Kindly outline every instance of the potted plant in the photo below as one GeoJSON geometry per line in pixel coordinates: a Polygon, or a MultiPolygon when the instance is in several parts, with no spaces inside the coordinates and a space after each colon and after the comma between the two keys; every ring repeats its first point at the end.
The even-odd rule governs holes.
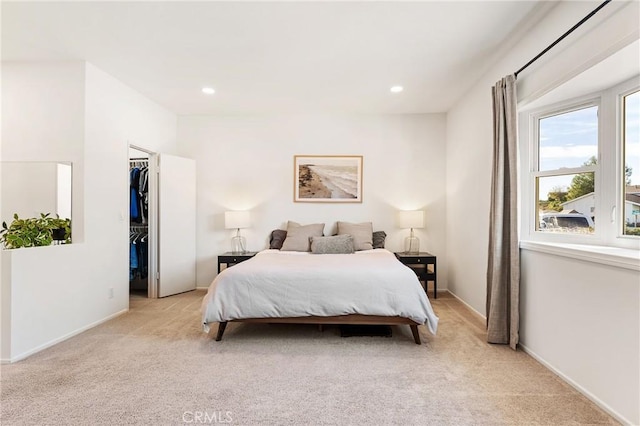
{"type": "MultiPolygon", "coordinates": [[[[48,213],[44,214],[42,213],[39,218],[32,218],[20,219],[17,214],[14,214],[14,219],[9,226],[3,221],[0,233],[0,243],[7,249],[12,249],[26,247],[46,246],[51,245],[54,240],[54,229],[64,229],[64,234],[55,236],[60,238],[65,243],[70,243],[71,232],[70,219],[51,218],[48,213]]],[[[57,230],[57,235],[61,232],[57,230]]]]}
{"type": "Polygon", "coordinates": [[[52,237],[54,241],[61,241],[65,244],[71,243],[71,220],[67,218],[62,219],[57,214],[55,218],[49,218],[48,214],[44,216],[47,220],[52,231],[52,237]]]}

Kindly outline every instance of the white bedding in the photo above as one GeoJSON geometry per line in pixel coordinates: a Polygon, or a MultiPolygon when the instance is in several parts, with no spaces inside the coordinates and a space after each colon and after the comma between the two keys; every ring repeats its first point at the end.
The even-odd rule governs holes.
{"type": "Polygon", "coordinates": [[[396,259],[394,254],[383,249],[361,251],[351,254],[315,254],[303,252],[282,252],[278,250],[265,250],[248,260],[223,270],[211,284],[202,304],[203,324],[207,332],[209,323],[238,319],[319,316],[334,316],[352,314],[405,317],[427,326],[431,333],[436,334],[438,320],[424,291],[415,273],[396,259]]]}

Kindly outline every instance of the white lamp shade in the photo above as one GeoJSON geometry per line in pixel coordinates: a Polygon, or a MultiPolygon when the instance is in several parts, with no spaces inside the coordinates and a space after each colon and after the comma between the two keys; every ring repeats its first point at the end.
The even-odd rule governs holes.
{"type": "Polygon", "coordinates": [[[246,211],[226,211],[225,214],[225,229],[233,229],[246,228],[250,227],[250,212],[246,211]]]}
{"type": "Polygon", "coordinates": [[[419,210],[417,211],[399,211],[399,224],[400,228],[424,228],[424,211],[419,210]]]}

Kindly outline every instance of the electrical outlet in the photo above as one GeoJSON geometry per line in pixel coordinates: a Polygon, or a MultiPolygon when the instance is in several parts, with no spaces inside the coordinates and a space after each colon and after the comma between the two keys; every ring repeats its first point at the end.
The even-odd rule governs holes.
{"type": "Polygon", "coordinates": [[[114,296],[114,290],[113,288],[109,288],[109,299],[112,299],[114,296]]]}

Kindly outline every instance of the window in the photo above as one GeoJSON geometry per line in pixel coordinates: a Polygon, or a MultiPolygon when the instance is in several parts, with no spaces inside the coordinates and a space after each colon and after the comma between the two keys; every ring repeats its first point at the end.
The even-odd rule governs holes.
{"type": "Polygon", "coordinates": [[[541,115],[534,117],[537,124],[536,143],[537,160],[532,174],[535,178],[537,207],[536,212],[536,232],[560,232],[578,234],[593,234],[595,230],[595,214],[591,212],[595,199],[595,182],[598,160],[598,105],[587,104],[570,109],[554,111],[549,115],[541,115]],[[587,226],[576,226],[581,223],[587,226]]]}
{"type": "Polygon", "coordinates": [[[640,80],[636,78],[597,93],[544,106],[520,113],[521,169],[521,218],[523,239],[548,242],[606,245],[633,248],[640,246],[640,80]]]}
{"type": "Polygon", "coordinates": [[[624,173],[623,177],[624,185],[624,217],[623,234],[630,235],[640,236],[640,91],[635,91],[622,97],[623,120],[622,132],[624,160],[624,173]]]}

